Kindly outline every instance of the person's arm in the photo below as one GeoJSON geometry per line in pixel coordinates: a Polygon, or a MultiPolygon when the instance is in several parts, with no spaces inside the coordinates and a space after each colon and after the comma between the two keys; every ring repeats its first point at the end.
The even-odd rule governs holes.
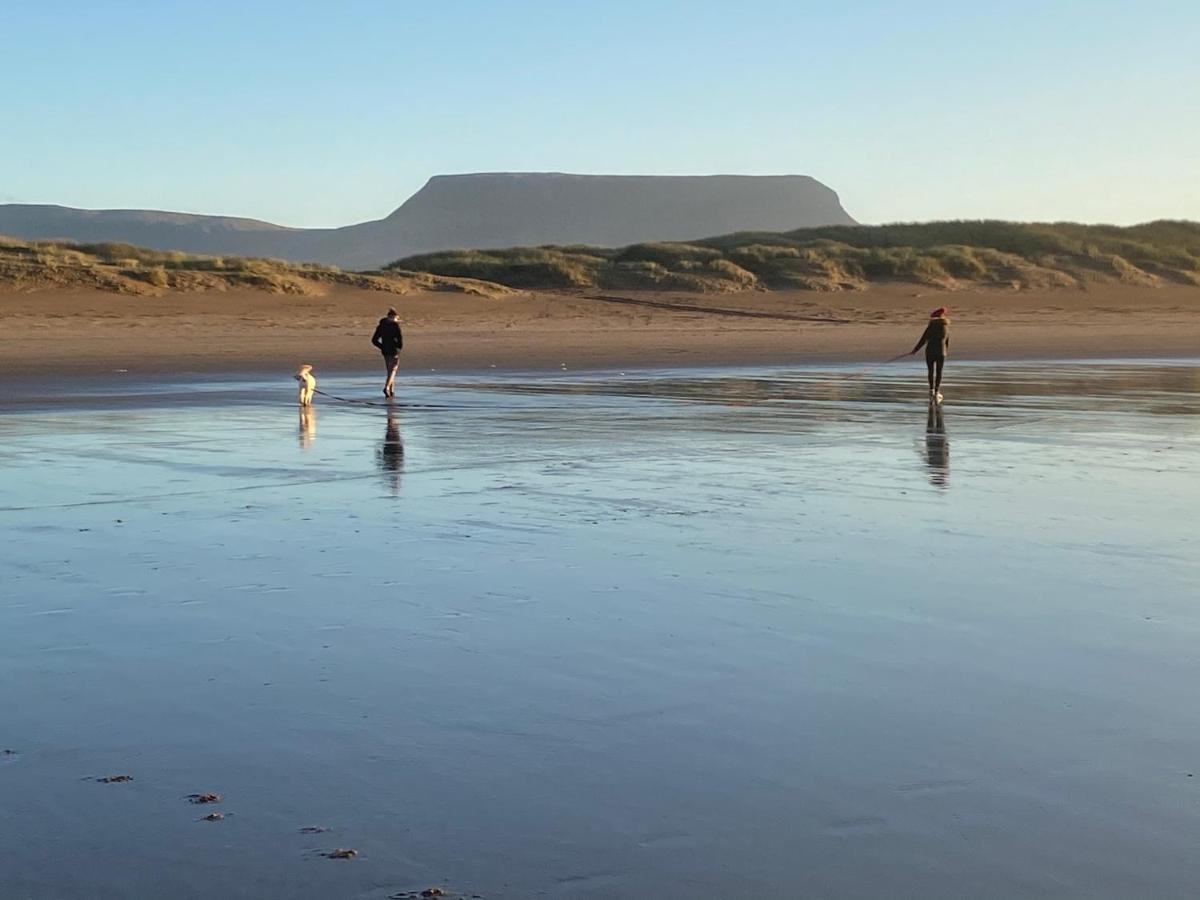
{"type": "Polygon", "coordinates": [[[377,325],[377,326],[371,340],[372,345],[378,349],[382,349],[382,325],[377,325]]]}
{"type": "Polygon", "coordinates": [[[909,355],[915,355],[928,340],[930,335],[930,326],[927,326],[919,340],[909,355]]]}

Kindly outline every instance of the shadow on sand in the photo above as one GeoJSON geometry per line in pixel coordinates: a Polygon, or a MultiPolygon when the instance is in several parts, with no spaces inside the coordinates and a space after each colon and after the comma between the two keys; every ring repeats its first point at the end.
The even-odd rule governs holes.
{"type": "Polygon", "coordinates": [[[930,402],[927,414],[925,440],[925,457],[930,483],[939,488],[947,488],[949,484],[949,442],[946,436],[943,407],[940,403],[930,402]]]}
{"type": "Polygon", "coordinates": [[[313,445],[316,435],[316,413],[312,407],[300,407],[298,433],[299,445],[302,450],[307,450],[313,445]]]}
{"type": "Polygon", "coordinates": [[[404,463],[404,447],[401,435],[399,417],[395,409],[388,409],[384,438],[376,454],[377,464],[393,496],[399,495],[404,463]]]}

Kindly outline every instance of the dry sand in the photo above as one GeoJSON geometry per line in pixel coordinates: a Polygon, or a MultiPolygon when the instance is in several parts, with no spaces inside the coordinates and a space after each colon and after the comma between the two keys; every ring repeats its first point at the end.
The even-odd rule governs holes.
{"type": "Polygon", "coordinates": [[[93,291],[0,292],[0,374],[37,376],[80,372],[271,372],[309,362],[319,371],[368,370],[380,364],[368,340],[377,318],[393,303],[402,311],[407,343],[402,368],[450,370],[645,367],[881,360],[911,348],[930,309],[944,303],[952,308],[954,357],[984,359],[1192,356],[1200,343],[1200,290],[1184,287],[1097,287],[1088,291],[933,291],[910,285],[889,285],[867,291],[832,294],[792,292],[723,295],[621,294],[623,303],[586,294],[538,293],[496,300],[443,292],[399,296],[342,287],[320,297],[293,297],[254,292],[131,297],[93,291]]]}

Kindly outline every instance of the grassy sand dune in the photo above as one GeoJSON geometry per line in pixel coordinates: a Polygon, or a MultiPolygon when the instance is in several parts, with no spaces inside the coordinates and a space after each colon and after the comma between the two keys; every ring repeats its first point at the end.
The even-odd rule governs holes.
{"type": "Polygon", "coordinates": [[[275,294],[322,295],[334,285],[404,295],[416,291],[449,291],[491,297],[514,293],[511,289],[466,278],[450,277],[428,273],[393,270],[386,272],[345,272],[337,268],[312,264],[299,264],[271,259],[212,257],[157,251],[120,243],[74,244],[55,242],[27,242],[0,237],[0,287],[23,291],[85,288],[130,295],[159,295],[169,292],[223,292],[248,288],[275,294]]]}
{"type": "Polygon", "coordinates": [[[950,289],[971,285],[1002,286],[1020,289],[1085,288],[1095,283],[1152,286],[1169,283],[1200,286],[1200,223],[1163,221],[1128,227],[1071,224],[1029,224],[994,221],[957,221],[877,226],[833,226],[778,233],[747,232],[684,243],[645,243],[614,249],[572,246],[453,251],[404,258],[387,267],[451,277],[470,277],[522,289],[586,288],[699,292],[729,292],[749,290],[860,290],[876,282],[907,282],[950,289]]]}
{"type": "Polygon", "coordinates": [[[421,291],[448,291],[500,298],[521,291],[605,290],[710,293],[862,290],[883,283],[916,284],[940,289],[993,288],[1028,290],[1081,289],[1102,285],[1157,287],[1170,284],[1200,287],[1200,222],[1162,221],[1126,227],[1066,223],[1031,224],[990,221],[961,221],[877,226],[833,226],[776,233],[746,232],[683,243],[642,243],[619,248],[553,246],[451,251],[404,258],[379,271],[349,272],[333,267],[268,259],[201,256],[149,250],[122,243],[77,244],[0,239],[0,288],[21,290],[88,288],[133,295],[160,295],[167,292],[223,292],[242,288],[279,294],[320,296],[335,286],[399,294],[421,291]]]}

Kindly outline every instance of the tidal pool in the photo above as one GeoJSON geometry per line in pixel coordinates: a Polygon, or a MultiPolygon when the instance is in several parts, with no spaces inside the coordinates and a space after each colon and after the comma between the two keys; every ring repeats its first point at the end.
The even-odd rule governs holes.
{"type": "Polygon", "coordinates": [[[319,397],[311,415],[298,415],[289,381],[112,383],[63,401],[26,389],[0,412],[0,897],[11,898],[383,898],[436,885],[454,897],[1194,897],[1200,880],[1200,579],[1194,521],[1200,494],[1200,364],[1100,363],[952,365],[941,412],[927,408],[918,370],[774,369],[536,375],[410,377],[391,409],[375,402],[375,380],[323,378],[319,388],[356,404],[319,397]],[[212,808],[185,799],[207,791],[223,798],[212,808]],[[337,847],[358,850],[354,860],[322,858],[337,847]]]}

